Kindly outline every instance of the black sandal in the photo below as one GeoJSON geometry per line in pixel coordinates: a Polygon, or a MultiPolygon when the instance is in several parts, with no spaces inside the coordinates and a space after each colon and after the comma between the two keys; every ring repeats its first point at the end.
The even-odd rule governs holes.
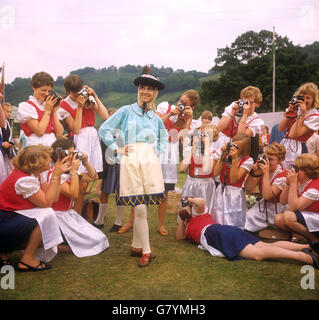
{"type": "Polygon", "coordinates": [[[18,262],[28,268],[22,268],[18,267],[17,270],[20,272],[32,272],[43,271],[51,269],[51,266],[48,265],[42,261],[40,261],[38,265],[34,267],[31,266],[21,261],[18,262]]]}
{"type": "Polygon", "coordinates": [[[310,242],[309,246],[310,244],[310,246],[313,250],[315,252],[319,255],[319,241],[314,241],[316,242],[310,242]]]}

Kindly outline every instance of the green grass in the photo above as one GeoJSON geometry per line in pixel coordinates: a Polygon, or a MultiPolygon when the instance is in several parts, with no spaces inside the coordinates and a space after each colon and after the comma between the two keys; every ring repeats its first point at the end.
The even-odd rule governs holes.
{"type": "MultiPolygon", "coordinates": [[[[129,251],[132,238],[132,231],[122,235],[108,232],[115,219],[114,197],[110,196],[110,208],[104,230],[110,242],[110,249],[96,256],[84,258],[76,258],[73,254],[59,253],[51,263],[52,269],[46,272],[32,273],[15,273],[15,290],[0,290],[0,300],[11,299],[72,299],[94,300],[99,299],[116,300],[120,299],[149,300],[175,299],[179,300],[198,299],[204,300],[237,299],[253,300],[257,299],[302,300],[306,299],[315,300],[319,298],[319,271],[315,272],[315,290],[305,290],[301,288],[300,281],[304,275],[300,272],[302,264],[290,261],[263,261],[259,262],[247,260],[230,262],[223,258],[211,257],[207,251],[202,251],[187,241],[175,241],[176,221],[176,214],[167,214],[165,223],[170,235],[162,238],[157,231],[157,208],[153,206],[149,208],[148,217],[152,251],[158,255],[147,268],[137,268],[138,258],[129,256],[129,251]]],[[[179,174],[178,185],[181,189],[186,178],[186,174],[179,174]]],[[[12,261],[17,262],[21,254],[15,251],[10,257],[12,261]]],[[[130,209],[126,208],[124,222],[128,219],[130,209]]]]}

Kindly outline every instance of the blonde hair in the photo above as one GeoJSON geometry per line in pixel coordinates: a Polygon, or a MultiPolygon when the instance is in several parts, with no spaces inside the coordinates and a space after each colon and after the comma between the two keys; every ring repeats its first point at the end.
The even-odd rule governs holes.
{"type": "Polygon", "coordinates": [[[305,83],[299,87],[297,91],[296,90],[295,95],[304,95],[308,94],[312,96],[313,98],[313,102],[312,106],[314,109],[314,107],[318,108],[319,106],[319,93],[318,86],[315,84],[311,82],[307,82],[309,83],[305,83]]]}
{"type": "Polygon", "coordinates": [[[29,146],[21,150],[13,160],[13,164],[15,168],[24,172],[24,173],[31,174],[35,173],[45,167],[48,156],[50,156],[52,152],[52,148],[41,145],[36,145],[32,146],[29,146]]]}
{"type": "Polygon", "coordinates": [[[242,99],[253,98],[255,103],[256,103],[260,105],[262,101],[263,98],[261,92],[259,88],[252,86],[248,86],[241,90],[240,94],[240,98],[242,99]]]}
{"type": "Polygon", "coordinates": [[[304,171],[308,177],[312,179],[316,179],[319,178],[319,159],[316,155],[307,153],[303,154],[302,154],[295,159],[294,164],[297,168],[304,171]]]}
{"type": "Polygon", "coordinates": [[[219,136],[219,132],[220,132],[217,126],[216,125],[206,124],[202,124],[200,127],[201,131],[203,128],[208,135],[210,139],[210,141],[212,141],[214,142],[218,140],[219,136]]]}
{"type": "Polygon", "coordinates": [[[283,145],[278,143],[279,142],[273,142],[272,144],[268,145],[265,149],[265,153],[271,155],[277,156],[279,162],[283,161],[285,158],[286,153],[286,149],[283,145]]]}

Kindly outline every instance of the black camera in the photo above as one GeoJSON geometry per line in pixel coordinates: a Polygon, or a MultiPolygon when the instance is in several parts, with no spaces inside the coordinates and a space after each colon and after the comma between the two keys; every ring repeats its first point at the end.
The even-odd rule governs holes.
{"type": "Polygon", "coordinates": [[[293,164],[290,164],[289,167],[289,169],[293,169],[292,168],[294,169],[297,174],[299,170],[300,169],[293,164]]]}
{"type": "Polygon", "coordinates": [[[263,154],[264,155],[260,155],[257,159],[257,161],[256,159],[257,164],[261,164],[265,165],[266,164],[265,160],[267,159],[267,156],[263,154]]]}
{"type": "Polygon", "coordinates": [[[304,96],[295,96],[297,95],[293,96],[291,100],[291,104],[294,105],[298,104],[298,100],[300,101],[304,101],[304,96]]]}
{"type": "Polygon", "coordinates": [[[181,200],[181,206],[183,207],[190,206],[190,204],[188,198],[189,197],[182,197],[181,200]]]}
{"type": "Polygon", "coordinates": [[[51,91],[48,97],[54,97],[52,98],[57,99],[56,103],[54,104],[54,108],[55,107],[60,104],[61,100],[63,99],[61,95],[57,92],[55,91],[51,91]]]}
{"type": "Polygon", "coordinates": [[[181,218],[184,222],[185,220],[188,221],[192,216],[191,211],[191,207],[189,201],[188,202],[188,197],[182,197],[181,200],[181,208],[179,212],[180,219],[181,218]]]}
{"type": "Polygon", "coordinates": [[[183,103],[181,105],[180,103],[177,107],[178,109],[182,114],[185,110],[186,106],[187,105],[183,103]]]}
{"type": "Polygon", "coordinates": [[[64,148],[58,147],[55,151],[57,156],[57,160],[61,160],[70,155],[71,154],[75,155],[76,159],[78,159],[82,162],[84,158],[84,157],[83,153],[79,151],[75,151],[72,153],[71,153],[67,150],[62,149],[64,148]]]}
{"type": "Polygon", "coordinates": [[[238,110],[236,113],[236,116],[241,117],[242,117],[243,113],[243,108],[246,103],[248,106],[249,102],[247,100],[239,99],[238,102],[239,109],[238,110]]]}
{"type": "Polygon", "coordinates": [[[226,146],[226,151],[229,152],[232,147],[236,147],[234,148],[239,149],[238,145],[230,141],[229,141],[226,146]]]}

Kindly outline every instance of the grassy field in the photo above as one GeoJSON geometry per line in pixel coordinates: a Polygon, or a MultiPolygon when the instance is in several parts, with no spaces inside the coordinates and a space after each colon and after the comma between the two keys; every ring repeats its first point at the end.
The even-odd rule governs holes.
{"type": "MultiPolygon", "coordinates": [[[[176,214],[167,214],[165,224],[169,232],[169,236],[165,237],[159,235],[157,231],[157,207],[151,207],[148,216],[149,221],[151,246],[153,251],[157,256],[147,268],[138,268],[137,263],[139,258],[129,256],[132,235],[132,231],[122,235],[108,232],[115,219],[114,200],[113,195],[110,199],[110,208],[104,230],[110,242],[110,248],[99,255],[85,258],[76,258],[73,254],[59,253],[51,263],[52,269],[46,272],[32,273],[15,273],[15,290],[4,290],[0,288],[0,300],[10,299],[15,300],[35,299],[40,300],[170,300],[258,300],[262,299],[271,300],[316,300],[319,296],[319,272],[315,270],[315,289],[305,290],[301,288],[301,278],[306,275],[301,273],[302,264],[289,261],[264,261],[260,262],[245,260],[230,262],[223,258],[211,257],[207,251],[202,251],[187,241],[175,241],[176,221],[176,214]]],[[[178,186],[181,188],[187,176],[179,174],[178,186]]],[[[9,257],[16,263],[20,256],[20,252],[15,252],[9,257]]],[[[128,207],[125,214],[124,223],[128,219],[129,213],[128,207]]]]}

